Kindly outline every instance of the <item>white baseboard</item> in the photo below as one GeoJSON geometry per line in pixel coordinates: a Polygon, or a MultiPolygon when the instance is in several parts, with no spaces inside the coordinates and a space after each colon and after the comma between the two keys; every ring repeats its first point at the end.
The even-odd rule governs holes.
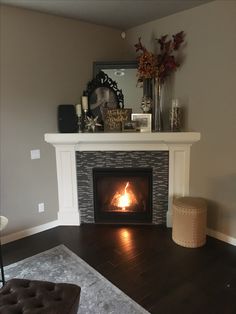
{"type": "Polygon", "coordinates": [[[216,231],[212,229],[207,229],[207,235],[208,235],[217,239],[225,242],[232,245],[236,246],[236,238],[230,236],[220,232],[216,231]]]}
{"type": "Polygon", "coordinates": [[[14,233],[1,237],[1,243],[4,244],[20,239],[34,234],[39,233],[58,226],[58,220],[57,220],[43,224],[39,226],[34,227],[27,229],[14,233]]]}

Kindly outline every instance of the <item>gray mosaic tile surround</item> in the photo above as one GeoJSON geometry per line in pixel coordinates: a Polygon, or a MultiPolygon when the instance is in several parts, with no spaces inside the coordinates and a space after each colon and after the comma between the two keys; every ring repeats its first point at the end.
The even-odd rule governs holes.
{"type": "Polygon", "coordinates": [[[152,222],[155,224],[166,224],[166,214],[168,207],[168,197],[169,155],[169,151],[92,151],[84,152],[78,151],[76,155],[77,181],[78,185],[78,202],[80,210],[82,223],[94,223],[93,189],[93,184],[92,169],[95,167],[109,168],[111,167],[115,168],[134,167],[152,167],[153,171],[153,218],[152,222]]]}

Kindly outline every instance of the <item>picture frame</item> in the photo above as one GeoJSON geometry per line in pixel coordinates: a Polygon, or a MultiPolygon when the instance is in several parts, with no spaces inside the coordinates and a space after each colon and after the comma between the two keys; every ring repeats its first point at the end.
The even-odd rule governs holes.
{"type": "Polygon", "coordinates": [[[152,114],[148,113],[133,113],[131,116],[131,120],[134,121],[136,121],[138,124],[138,128],[140,128],[140,132],[151,132],[152,130],[152,114]]]}
{"type": "Polygon", "coordinates": [[[140,129],[138,127],[138,122],[136,121],[129,120],[127,121],[123,121],[122,124],[122,132],[140,132],[140,129]]]}
{"type": "Polygon", "coordinates": [[[102,71],[100,71],[93,80],[90,81],[87,85],[87,89],[85,93],[87,94],[88,98],[89,113],[94,118],[98,116],[98,122],[104,123],[104,114],[106,109],[122,109],[124,106],[124,97],[121,89],[118,90],[117,83],[110,78],[102,71]]]}
{"type": "Polygon", "coordinates": [[[122,123],[125,121],[130,121],[131,119],[132,109],[127,108],[123,109],[111,109],[108,108],[104,109],[104,131],[107,132],[121,132],[122,130],[122,123]]]}

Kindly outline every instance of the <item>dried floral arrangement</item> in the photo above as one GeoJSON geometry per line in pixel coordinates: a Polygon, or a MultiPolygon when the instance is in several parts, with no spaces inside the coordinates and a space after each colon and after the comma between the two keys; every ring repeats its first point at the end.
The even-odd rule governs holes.
{"type": "Polygon", "coordinates": [[[158,39],[156,39],[159,46],[159,53],[155,54],[151,52],[149,52],[141,42],[141,37],[136,45],[135,43],[136,52],[140,53],[137,58],[138,62],[138,83],[143,81],[144,79],[151,78],[156,78],[162,83],[164,82],[167,76],[177,69],[180,64],[176,60],[175,52],[176,52],[184,41],[184,32],[182,31],[174,35],[173,34],[171,39],[168,39],[168,35],[165,35],[158,39]]]}

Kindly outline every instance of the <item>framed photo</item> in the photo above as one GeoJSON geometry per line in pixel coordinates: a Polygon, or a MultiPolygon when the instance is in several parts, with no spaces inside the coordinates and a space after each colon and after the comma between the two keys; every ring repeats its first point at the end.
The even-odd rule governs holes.
{"type": "Polygon", "coordinates": [[[117,87],[117,83],[110,78],[101,70],[92,81],[87,84],[87,89],[86,93],[88,96],[89,112],[94,118],[98,116],[98,122],[104,122],[105,117],[104,116],[106,109],[118,109],[123,108],[124,104],[124,97],[122,91],[117,87]]]}
{"type": "Polygon", "coordinates": [[[104,109],[104,131],[107,132],[121,132],[122,130],[122,124],[124,121],[128,121],[132,119],[131,118],[132,109],[110,109],[106,108],[108,109],[104,109]]]}
{"type": "Polygon", "coordinates": [[[139,129],[140,127],[140,132],[151,132],[152,128],[152,114],[137,113],[133,113],[131,117],[132,120],[137,122],[138,124],[139,129]]]}
{"type": "Polygon", "coordinates": [[[137,121],[134,121],[131,120],[127,121],[123,121],[122,124],[122,132],[138,132],[141,130],[138,128],[138,124],[137,121]]]}

